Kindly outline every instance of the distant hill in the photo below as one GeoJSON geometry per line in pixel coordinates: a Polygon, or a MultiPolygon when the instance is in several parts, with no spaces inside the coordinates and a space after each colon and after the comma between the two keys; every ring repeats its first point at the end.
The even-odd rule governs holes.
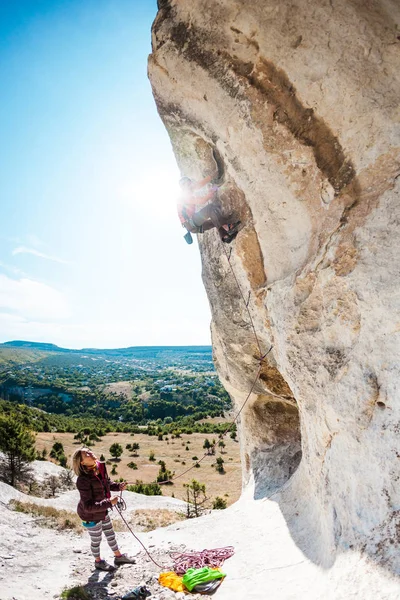
{"type": "Polygon", "coordinates": [[[43,343],[26,341],[14,340],[16,341],[11,341],[0,344],[0,348],[2,347],[9,348],[30,349],[39,350],[47,352],[51,351],[52,352],[58,351],[59,352],[68,352],[70,351],[51,343],[43,343]]]}
{"type": "Polygon", "coordinates": [[[124,348],[107,349],[85,348],[79,350],[62,348],[54,344],[37,342],[16,340],[7,342],[0,344],[0,348],[8,348],[37,350],[45,352],[75,353],[105,356],[118,356],[142,358],[156,358],[157,356],[169,354],[196,354],[209,355],[212,351],[212,346],[136,346],[124,348]]]}
{"type": "Polygon", "coordinates": [[[71,362],[91,359],[98,359],[116,361],[126,360],[135,362],[158,363],[164,366],[183,363],[204,364],[210,363],[212,369],[212,346],[136,346],[125,348],[106,349],[86,348],[80,350],[63,348],[51,343],[42,343],[16,340],[0,344],[0,362],[21,362],[35,360],[46,359],[54,362],[59,360],[71,362]]]}

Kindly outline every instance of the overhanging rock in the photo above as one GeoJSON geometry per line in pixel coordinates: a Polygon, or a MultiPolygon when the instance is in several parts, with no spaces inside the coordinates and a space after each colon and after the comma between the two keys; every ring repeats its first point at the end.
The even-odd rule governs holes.
{"type": "MultiPolygon", "coordinates": [[[[257,499],[269,496],[278,501],[295,541],[312,560],[329,567],[339,552],[361,551],[388,570],[399,573],[400,511],[400,426],[399,422],[400,254],[400,138],[399,131],[400,63],[399,4],[393,1],[303,0],[294,3],[268,0],[162,0],[153,27],[153,52],[149,59],[149,73],[158,110],[169,133],[181,173],[196,179],[211,174],[224,182],[218,194],[225,211],[238,213],[245,226],[231,246],[230,261],[249,307],[262,351],[274,348],[263,363],[261,375],[239,419],[244,486],[257,499]]],[[[212,310],[213,345],[218,373],[239,409],[246,397],[258,367],[259,351],[246,310],[220,240],[213,229],[201,237],[203,277],[212,310]]]]}

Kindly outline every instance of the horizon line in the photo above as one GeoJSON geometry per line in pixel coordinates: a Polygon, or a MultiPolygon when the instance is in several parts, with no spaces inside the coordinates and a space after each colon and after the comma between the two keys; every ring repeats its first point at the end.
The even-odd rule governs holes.
{"type": "Polygon", "coordinates": [[[76,348],[68,348],[55,344],[51,342],[37,342],[29,340],[10,340],[5,342],[0,342],[0,347],[9,345],[14,344],[33,344],[39,346],[52,346],[58,349],[72,351],[106,350],[126,350],[132,348],[212,348],[212,344],[198,344],[164,345],[147,345],[127,346],[121,347],[121,346],[109,348],[92,347],[76,348]]]}

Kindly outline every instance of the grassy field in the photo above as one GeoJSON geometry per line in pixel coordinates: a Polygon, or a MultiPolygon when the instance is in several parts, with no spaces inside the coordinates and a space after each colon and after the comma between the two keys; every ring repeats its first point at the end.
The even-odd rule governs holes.
{"type": "Polygon", "coordinates": [[[120,382],[116,382],[104,385],[103,392],[107,394],[113,393],[118,395],[122,394],[126,399],[131,399],[132,397],[133,384],[128,381],[122,381],[120,382]]]}
{"type": "MultiPolygon", "coordinates": [[[[105,436],[91,448],[99,458],[102,453],[107,460],[111,458],[112,462],[107,468],[111,478],[117,478],[122,477],[132,484],[138,479],[146,483],[155,481],[159,470],[158,460],[165,461],[167,468],[178,475],[196,463],[193,457],[202,458],[205,452],[203,446],[205,438],[218,440],[217,436],[194,433],[190,435],[184,434],[178,438],[159,441],[156,436],[150,436],[143,434],[136,434],[112,433],[105,436]],[[118,461],[112,460],[108,449],[115,442],[119,443],[124,449],[123,454],[118,461]],[[125,449],[126,444],[139,443],[138,456],[134,456],[132,452],[125,449]],[[137,470],[133,470],[126,465],[131,462],[137,463],[137,470]],[[117,475],[111,476],[111,470],[114,463],[117,467],[117,475]],[[155,462],[150,462],[149,456],[152,450],[155,455],[155,462]]],[[[226,446],[221,453],[218,447],[214,456],[206,456],[202,461],[199,468],[194,468],[175,481],[173,485],[163,485],[163,495],[184,499],[184,492],[183,483],[189,483],[193,479],[205,484],[207,496],[212,500],[217,496],[224,498],[229,506],[239,498],[241,487],[241,469],[239,453],[239,444],[230,438],[228,433],[224,439],[226,446]],[[219,474],[212,465],[219,455],[224,459],[225,474],[219,474]]],[[[48,433],[38,433],[36,437],[36,447],[40,452],[44,447],[49,453],[55,441],[61,442],[69,461],[72,454],[81,445],[73,439],[73,434],[67,433],[58,434],[48,433]]]]}
{"type": "Polygon", "coordinates": [[[16,365],[24,363],[36,362],[52,354],[49,352],[45,352],[32,349],[22,349],[12,348],[5,347],[7,348],[0,348],[0,365],[16,365]]]}

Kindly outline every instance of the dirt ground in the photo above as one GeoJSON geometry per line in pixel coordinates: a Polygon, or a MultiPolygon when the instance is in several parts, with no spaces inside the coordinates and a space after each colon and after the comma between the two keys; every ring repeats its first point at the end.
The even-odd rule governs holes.
{"type": "Polygon", "coordinates": [[[105,394],[114,393],[119,395],[122,394],[126,399],[131,399],[132,397],[133,384],[128,381],[122,381],[120,382],[116,382],[105,385],[103,390],[105,394]]]}
{"type": "MultiPolygon", "coordinates": [[[[158,460],[164,460],[168,469],[175,473],[175,477],[193,466],[197,461],[192,458],[196,456],[199,460],[204,456],[203,442],[207,438],[211,441],[219,438],[215,435],[211,435],[195,433],[189,435],[185,434],[178,438],[159,441],[157,437],[140,434],[111,433],[103,437],[101,442],[96,442],[92,449],[99,458],[102,453],[107,460],[112,459],[107,468],[112,479],[122,477],[132,484],[138,479],[146,483],[155,481],[159,470],[158,460]],[[117,441],[123,448],[123,453],[118,462],[111,458],[109,451],[110,446],[117,441]],[[126,444],[139,443],[138,456],[134,456],[131,451],[126,450],[126,444]],[[126,465],[131,462],[137,463],[137,470],[133,470],[126,465]],[[114,463],[117,468],[117,475],[111,476],[111,470],[114,463]],[[152,449],[155,455],[155,461],[151,462],[148,458],[152,449]]],[[[184,499],[184,491],[183,484],[188,483],[193,479],[205,484],[207,496],[212,500],[217,496],[224,498],[228,506],[239,498],[241,490],[241,469],[239,451],[239,444],[226,435],[224,439],[226,446],[221,453],[217,447],[215,456],[206,456],[201,462],[199,468],[193,468],[188,472],[177,479],[173,485],[166,485],[163,494],[177,498],[184,499]],[[219,455],[224,459],[225,474],[219,474],[212,465],[219,455]]],[[[44,447],[50,453],[53,444],[56,440],[63,444],[65,453],[70,462],[71,455],[81,445],[73,439],[75,435],[68,433],[38,433],[36,437],[36,449],[41,452],[44,447]]]]}

